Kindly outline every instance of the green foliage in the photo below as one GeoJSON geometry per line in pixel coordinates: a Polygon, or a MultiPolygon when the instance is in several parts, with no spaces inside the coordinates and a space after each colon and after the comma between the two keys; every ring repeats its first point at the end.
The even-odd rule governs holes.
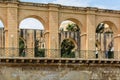
{"type": "Polygon", "coordinates": [[[25,46],[24,42],[20,37],[19,42],[19,55],[23,57],[25,57],[25,46]]]}
{"type": "Polygon", "coordinates": [[[68,24],[68,27],[66,29],[69,31],[80,31],[79,27],[75,24],[68,24]]]}
{"type": "Polygon", "coordinates": [[[36,40],[35,43],[35,57],[45,57],[45,49],[40,49],[39,46],[39,40],[36,40]]]}
{"type": "Polygon", "coordinates": [[[24,41],[21,39],[19,39],[19,46],[20,50],[22,48],[24,48],[25,44],[24,46],[24,41]]]}
{"type": "Polygon", "coordinates": [[[68,57],[66,58],[75,58],[75,52],[70,52],[72,53],[66,54],[67,53],[62,54],[63,59],[64,58],[68,57]]]}
{"type": "Polygon", "coordinates": [[[114,58],[114,52],[112,51],[108,51],[108,58],[114,58]]]}
{"type": "Polygon", "coordinates": [[[35,48],[35,57],[45,57],[45,49],[41,49],[35,48]]]}
{"type": "Polygon", "coordinates": [[[63,41],[61,45],[61,57],[63,57],[74,58],[75,57],[75,53],[71,50],[73,50],[75,46],[73,42],[71,40],[67,39],[63,40],[63,41]]]}

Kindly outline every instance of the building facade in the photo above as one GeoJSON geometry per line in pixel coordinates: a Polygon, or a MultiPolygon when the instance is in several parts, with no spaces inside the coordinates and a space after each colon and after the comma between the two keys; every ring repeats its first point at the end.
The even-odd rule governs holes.
{"type": "Polygon", "coordinates": [[[119,48],[120,33],[120,11],[114,10],[103,9],[87,7],[81,7],[63,6],[58,4],[54,4],[48,3],[50,4],[33,3],[25,2],[21,2],[17,0],[0,0],[0,19],[3,25],[0,29],[0,56],[1,67],[0,68],[1,80],[9,80],[10,77],[13,80],[29,80],[27,79],[34,80],[120,80],[119,67],[120,60],[119,62],[120,55],[119,53],[120,47],[119,48]],[[72,41],[75,47],[74,50],[75,57],[73,58],[61,57],[61,43],[66,39],[72,41]],[[32,18],[36,19],[41,22],[44,27],[42,30],[38,29],[37,30],[33,29],[21,29],[20,27],[21,21],[28,18],[32,18]],[[78,27],[80,31],[68,31],[60,30],[61,23],[67,20],[74,22],[78,27]],[[76,79],[75,79],[70,76],[76,76],[76,79]],[[33,75],[33,78],[29,77],[33,75]],[[105,69],[108,67],[109,70],[105,69]],[[10,72],[5,72],[8,70],[10,72]],[[112,70],[114,72],[109,72],[112,70]],[[22,75],[27,73],[27,75],[22,75]],[[96,72],[93,70],[96,69],[96,72]],[[39,75],[36,74],[39,73],[39,75]]]}

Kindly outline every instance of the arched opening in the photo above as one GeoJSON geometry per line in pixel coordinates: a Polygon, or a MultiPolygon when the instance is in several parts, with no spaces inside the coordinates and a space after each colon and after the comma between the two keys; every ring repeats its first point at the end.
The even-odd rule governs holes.
{"type": "Polygon", "coordinates": [[[0,48],[4,48],[5,46],[5,40],[4,27],[3,23],[0,19],[0,48]]]}
{"type": "Polygon", "coordinates": [[[96,29],[96,41],[95,45],[96,49],[96,58],[100,57],[105,58],[114,58],[114,47],[113,43],[114,45],[113,37],[113,33],[114,35],[112,28],[110,24],[103,22],[99,24],[98,25],[96,29]]]}
{"type": "Polygon", "coordinates": [[[69,20],[66,20],[62,22],[59,29],[61,31],[69,31],[73,32],[80,31],[80,29],[78,25],[74,22],[69,20]]]}
{"type": "Polygon", "coordinates": [[[44,32],[44,27],[42,23],[38,20],[34,18],[27,18],[23,20],[22,20],[19,27],[20,27],[20,37],[22,37],[18,39],[22,39],[24,40],[19,40],[19,49],[20,47],[19,51],[20,53],[18,54],[23,54],[20,52],[25,52],[26,56],[28,55],[31,56],[40,57],[44,57],[45,53],[45,47],[44,32]],[[20,45],[24,45],[24,50],[23,47],[21,49],[20,45]]]}
{"type": "Polygon", "coordinates": [[[67,57],[71,58],[76,57],[80,57],[80,29],[78,25],[74,22],[69,20],[66,20],[62,22],[60,26],[59,31],[60,32],[59,35],[59,40],[61,52],[61,57],[67,57]],[[68,39],[71,39],[75,41],[77,46],[76,51],[75,49],[76,53],[74,52],[73,51],[74,46],[75,48],[75,44],[72,44],[74,43],[70,40],[68,39]]]}

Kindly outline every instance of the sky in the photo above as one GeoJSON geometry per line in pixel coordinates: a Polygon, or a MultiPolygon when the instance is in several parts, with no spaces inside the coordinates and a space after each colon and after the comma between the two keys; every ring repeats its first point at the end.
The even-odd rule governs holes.
{"type": "MultiPolygon", "coordinates": [[[[84,7],[94,7],[106,9],[119,10],[120,10],[120,0],[19,0],[22,2],[30,2],[39,3],[43,3],[47,4],[48,3],[52,3],[64,5],[69,6],[84,7]]],[[[21,21],[20,28],[28,28],[28,26],[33,28],[31,29],[36,29],[37,27],[41,27],[41,29],[44,29],[42,24],[38,21],[33,19],[34,20],[28,19],[25,20],[24,19],[22,23],[21,21]],[[28,24],[29,23],[31,24],[28,24]]],[[[0,27],[3,27],[4,26],[1,20],[0,22],[0,27]]]]}
{"type": "Polygon", "coordinates": [[[21,29],[37,29],[44,30],[44,27],[42,23],[40,22],[39,21],[39,20],[32,18],[29,18],[22,20],[19,26],[21,29]],[[29,23],[29,24],[28,25],[28,23],[29,23]]]}

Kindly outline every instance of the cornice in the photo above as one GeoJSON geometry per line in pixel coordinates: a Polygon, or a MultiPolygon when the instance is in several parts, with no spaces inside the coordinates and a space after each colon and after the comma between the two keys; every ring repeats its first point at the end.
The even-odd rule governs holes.
{"type": "Polygon", "coordinates": [[[59,10],[71,10],[79,12],[83,11],[81,12],[94,13],[107,13],[116,14],[120,14],[120,10],[116,10],[106,9],[102,9],[95,7],[82,7],[70,6],[66,6],[58,4],[49,3],[47,4],[43,3],[39,3],[25,2],[21,2],[18,0],[0,0],[0,3],[8,4],[9,3],[14,4],[18,4],[18,8],[20,6],[26,6],[39,7],[44,7],[49,9],[50,8],[55,8],[59,10]]]}
{"type": "Polygon", "coordinates": [[[118,10],[105,9],[101,9],[96,7],[82,7],[70,6],[66,6],[58,4],[48,3],[49,4],[37,3],[24,2],[20,2],[19,5],[28,6],[41,7],[47,7],[47,8],[51,7],[58,8],[58,10],[68,10],[81,11],[89,12],[102,13],[107,13],[120,14],[120,11],[118,10]]]}
{"type": "Polygon", "coordinates": [[[56,66],[65,65],[76,65],[91,66],[110,66],[108,65],[115,66],[120,66],[120,60],[110,59],[100,59],[102,60],[96,59],[78,59],[74,58],[76,59],[72,58],[26,58],[20,57],[22,58],[18,57],[20,58],[15,57],[17,58],[13,57],[15,58],[9,58],[5,57],[7,58],[3,57],[5,58],[0,58],[0,64],[5,64],[16,65],[20,66],[18,65],[29,65],[27,64],[33,65],[37,65],[35,64],[40,65],[58,65],[56,66]],[[116,65],[113,65],[114,64],[116,65]]]}

